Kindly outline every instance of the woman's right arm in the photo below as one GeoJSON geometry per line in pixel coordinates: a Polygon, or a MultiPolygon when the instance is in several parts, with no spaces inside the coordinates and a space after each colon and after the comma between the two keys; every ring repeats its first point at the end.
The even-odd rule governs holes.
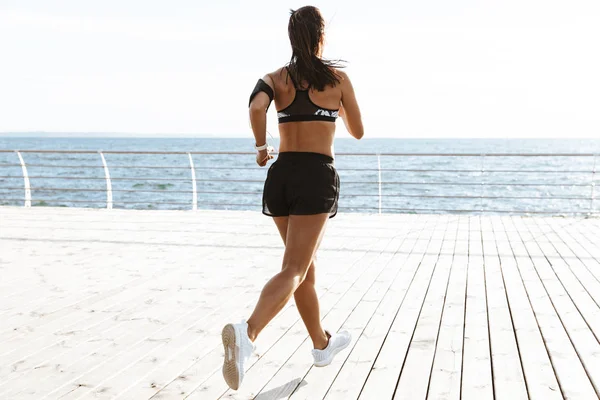
{"type": "Polygon", "coordinates": [[[340,113],[340,115],[348,131],[354,138],[359,139],[363,138],[364,132],[361,114],[352,84],[346,73],[340,71],[336,72],[342,77],[342,81],[340,87],[342,94],[340,113]]]}
{"type": "MultiPolygon", "coordinates": [[[[261,146],[267,144],[266,113],[272,100],[274,85],[273,80],[268,73],[262,80],[271,89],[271,93],[270,95],[264,90],[259,91],[251,100],[249,106],[249,113],[251,126],[255,139],[256,146],[261,146]]],[[[266,165],[268,160],[274,158],[269,153],[268,147],[267,149],[258,151],[257,156],[257,164],[262,167],[266,165]]]]}

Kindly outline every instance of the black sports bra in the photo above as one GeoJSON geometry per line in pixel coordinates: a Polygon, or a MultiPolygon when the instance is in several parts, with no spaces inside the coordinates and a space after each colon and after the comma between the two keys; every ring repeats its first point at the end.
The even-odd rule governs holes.
{"type": "Polygon", "coordinates": [[[277,112],[278,120],[280,124],[283,123],[301,121],[320,121],[335,122],[338,116],[339,110],[334,110],[321,107],[312,102],[309,96],[309,90],[300,90],[286,66],[287,72],[296,90],[296,93],[294,99],[290,105],[284,109],[277,112]]]}

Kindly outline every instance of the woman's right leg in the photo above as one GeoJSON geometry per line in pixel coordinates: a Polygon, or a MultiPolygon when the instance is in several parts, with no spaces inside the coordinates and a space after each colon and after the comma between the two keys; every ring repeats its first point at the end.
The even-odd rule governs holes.
{"type": "MultiPolygon", "coordinates": [[[[312,340],[314,349],[324,349],[328,343],[328,338],[321,324],[321,318],[318,297],[315,288],[315,281],[316,277],[315,268],[315,258],[314,256],[304,280],[294,293],[294,297],[297,308],[312,340]]],[[[286,243],[289,217],[274,217],[274,221],[279,231],[285,245],[286,243]]],[[[325,230],[323,230],[320,238],[317,244],[317,251],[325,230]]]]}
{"type": "Polygon", "coordinates": [[[289,217],[285,251],[282,266],[282,271],[273,277],[265,286],[262,291],[258,302],[251,316],[248,320],[248,337],[253,341],[264,328],[277,314],[285,305],[305,279],[319,241],[322,236],[329,214],[324,213],[313,215],[293,215],[289,217]]]}

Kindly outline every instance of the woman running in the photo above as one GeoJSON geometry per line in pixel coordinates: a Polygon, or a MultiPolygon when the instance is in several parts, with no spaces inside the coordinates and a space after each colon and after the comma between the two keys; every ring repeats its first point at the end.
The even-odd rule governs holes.
{"type": "Polygon", "coordinates": [[[292,57],[288,65],[264,76],[257,84],[250,98],[250,118],[258,152],[256,162],[263,167],[272,156],[266,140],[266,112],[274,99],[277,112],[281,139],[278,158],[269,169],[263,192],[263,213],[273,218],[285,245],[282,270],[265,285],[253,313],[247,320],[237,324],[228,324],[223,328],[222,337],[225,352],[223,374],[230,388],[237,390],[242,382],[247,361],[254,349],[253,343],[260,333],[285,305],[293,295],[299,312],[312,340],[314,365],[320,367],[330,364],[334,356],[349,345],[351,338],[348,332],[331,333],[322,327],[318,299],[315,289],[315,255],[324,233],[327,220],[336,215],[339,192],[339,177],[334,167],[333,148],[336,117],[341,117],[349,133],[358,140],[363,137],[362,119],[351,82],[346,74],[338,70],[337,64],[321,58],[324,44],[324,21],[319,10],[310,5],[291,12],[288,29],[292,50],[292,57]]]}

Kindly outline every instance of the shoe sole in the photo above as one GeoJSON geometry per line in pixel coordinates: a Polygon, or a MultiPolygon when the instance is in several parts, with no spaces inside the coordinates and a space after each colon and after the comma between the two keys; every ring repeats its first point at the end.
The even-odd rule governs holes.
{"type": "Polygon", "coordinates": [[[352,339],[350,339],[345,345],[335,350],[330,358],[324,362],[320,363],[314,363],[315,368],[316,367],[324,367],[329,365],[333,360],[337,354],[345,349],[349,346],[352,341],[352,339]]]}
{"type": "Polygon", "coordinates": [[[227,384],[231,389],[236,390],[239,388],[239,373],[237,365],[237,361],[239,354],[236,344],[236,337],[235,330],[232,324],[227,324],[222,331],[222,339],[224,350],[224,362],[222,372],[223,372],[223,376],[227,384]],[[232,356],[228,358],[228,354],[232,356]]]}

